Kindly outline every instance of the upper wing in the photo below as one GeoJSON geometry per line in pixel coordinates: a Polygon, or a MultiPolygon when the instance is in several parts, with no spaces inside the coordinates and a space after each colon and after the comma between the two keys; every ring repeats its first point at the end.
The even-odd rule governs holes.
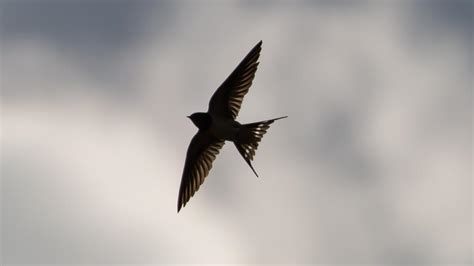
{"type": "Polygon", "coordinates": [[[188,149],[178,196],[178,213],[182,206],[183,208],[189,200],[199,188],[212,167],[212,163],[221,148],[224,144],[224,140],[216,139],[201,131],[199,131],[192,139],[188,149]]]}
{"type": "Polygon", "coordinates": [[[226,116],[235,120],[240,109],[243,98],[247,93],[251,85],[259,63],[257,62],[260,54],[262,42],[261,40],[247,55],[237,67],[216,91],[210,99],[208,112],[213,114],[226,116]]]}

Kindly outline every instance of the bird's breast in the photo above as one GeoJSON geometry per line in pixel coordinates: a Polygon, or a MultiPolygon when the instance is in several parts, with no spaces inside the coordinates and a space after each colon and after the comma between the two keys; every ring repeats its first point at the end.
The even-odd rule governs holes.
{"type": "Polygon", "coordinates": [[[232,119],[218,118],[213,117],[213,121],[209,129],[209,133],[215,137],[219,139],[224,139],[229,141],[233,141],[239,130],[240,126],[240,124],[232,119]]]}

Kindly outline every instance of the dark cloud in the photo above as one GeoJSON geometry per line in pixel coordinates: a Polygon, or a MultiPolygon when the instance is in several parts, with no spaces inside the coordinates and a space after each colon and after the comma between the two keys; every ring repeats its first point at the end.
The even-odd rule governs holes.
{"type": "MultiPolygon", "coordinates": [[[[135,99],[140,91],[132,87],[131,80],[136,75],[133,64],[127,61],[127,53],[133,53],[133,47],[142,41],[146,34],[144,25],[152,14],[156,23],[154,27],[157,34],[169,26],[169,22],[173,17],[173,7],[170,2],[138,1],[8,1],[2,3],[2,15],[0,19],[0,37],[4,47],[10,45],[14,46],[23,41],[32,41],[46,45],[53,50],[70,58],[74,66],[91,79],[104,84],[101,88],[107,90],[95,91],[90,87],[91,92],[102,94],[110,99],[120,101],[135,99]]],[[[52,91],[46,88],[25,88],[21,91],[12,91],[8,83],[11,75],[7,74],[4,88],[2,93],[4,97],[29,97],[33,95],[38,98],[44,97],[48,100],[54,100],[48,95],[53,94],[60,99],[62,94],[70,92],[70,87],[65,87],[52,91]]],[[[17,69],[15,74],[23,70],[17,69]]]]}
{"type": "MultiPolygon", "coordinates": [[[[7,40],[11,38],[39,38],[44,39],[70,51],[75,51],[84,55],[92,52],[96,55],[115,49],[120,49],[140,38],[143,30],[142,24],[149,13],[150,8],[154,6],[152,1],[36,1],[10,1],[2,4],[2,37],[7,40]]],[[[167,2],[163,2],[159,7],[163,12],[156,15],[161,16],[169,15],[167,2]]]]}

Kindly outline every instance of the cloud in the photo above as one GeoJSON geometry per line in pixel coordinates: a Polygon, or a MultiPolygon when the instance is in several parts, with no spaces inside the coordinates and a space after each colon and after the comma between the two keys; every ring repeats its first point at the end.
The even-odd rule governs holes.
{"type": "Polygon", "coordinates": [[[4,7],[10,15],[2,17],[2,129],[2,241],[4,263],[229,263],[463,263],[472,260],[470,250],[471,220],[470,215],[471,129],[470,48],[472,40],[466,37],[464,19],[451,22],[460,9],[452,8],[447,17],[426,19],[424,11],[406,4],[333,5],[329,4],[244,4],[237,2],[204,6],[193,2],[161,3],[155,4],[117,4],[85,5],[49,4],[36,11],[35,4],[9,4],[4,7]],[[224,147],[205,183],[182,212],[176,215],[176,199],[186,148],[196,128],[184,117],[192,112],[205,110],[211,94],[252,46],[263,39],[261,62],[255,81],[243,105],[239,120],[245,122],[285,115],[290,117],[274,124],[260,146],[254,164],[261,177],[256,179],[230,143],[224,147]],[[412,28],[423,29],[428,41],[409,34],[412,28]]]}

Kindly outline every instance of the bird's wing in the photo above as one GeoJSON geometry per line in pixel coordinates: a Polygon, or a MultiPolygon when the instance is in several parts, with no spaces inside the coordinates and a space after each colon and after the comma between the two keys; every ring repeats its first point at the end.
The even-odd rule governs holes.
{"type": "Polygon", "coordinates": [[[224,140],[215,139],[202,131],[199,131],[193,138],[188,148],[178,197],[178,213],[182,206],[183,208],[189,200],[199,188],[208,174],[212,167],[212,164],[217,155],[224,144],[224,140]]]}
{"type": "Polygon", "coordinates": [[[211,98],[209,105],[209,113],[221,116],[225,116],[234,119],[237,117],[239,111],[244,97],[247,93],[251,85],[257,69],[259,56],[261,49],[262,41],[260,41],[247,55],[216,91],[211,98]]]}

